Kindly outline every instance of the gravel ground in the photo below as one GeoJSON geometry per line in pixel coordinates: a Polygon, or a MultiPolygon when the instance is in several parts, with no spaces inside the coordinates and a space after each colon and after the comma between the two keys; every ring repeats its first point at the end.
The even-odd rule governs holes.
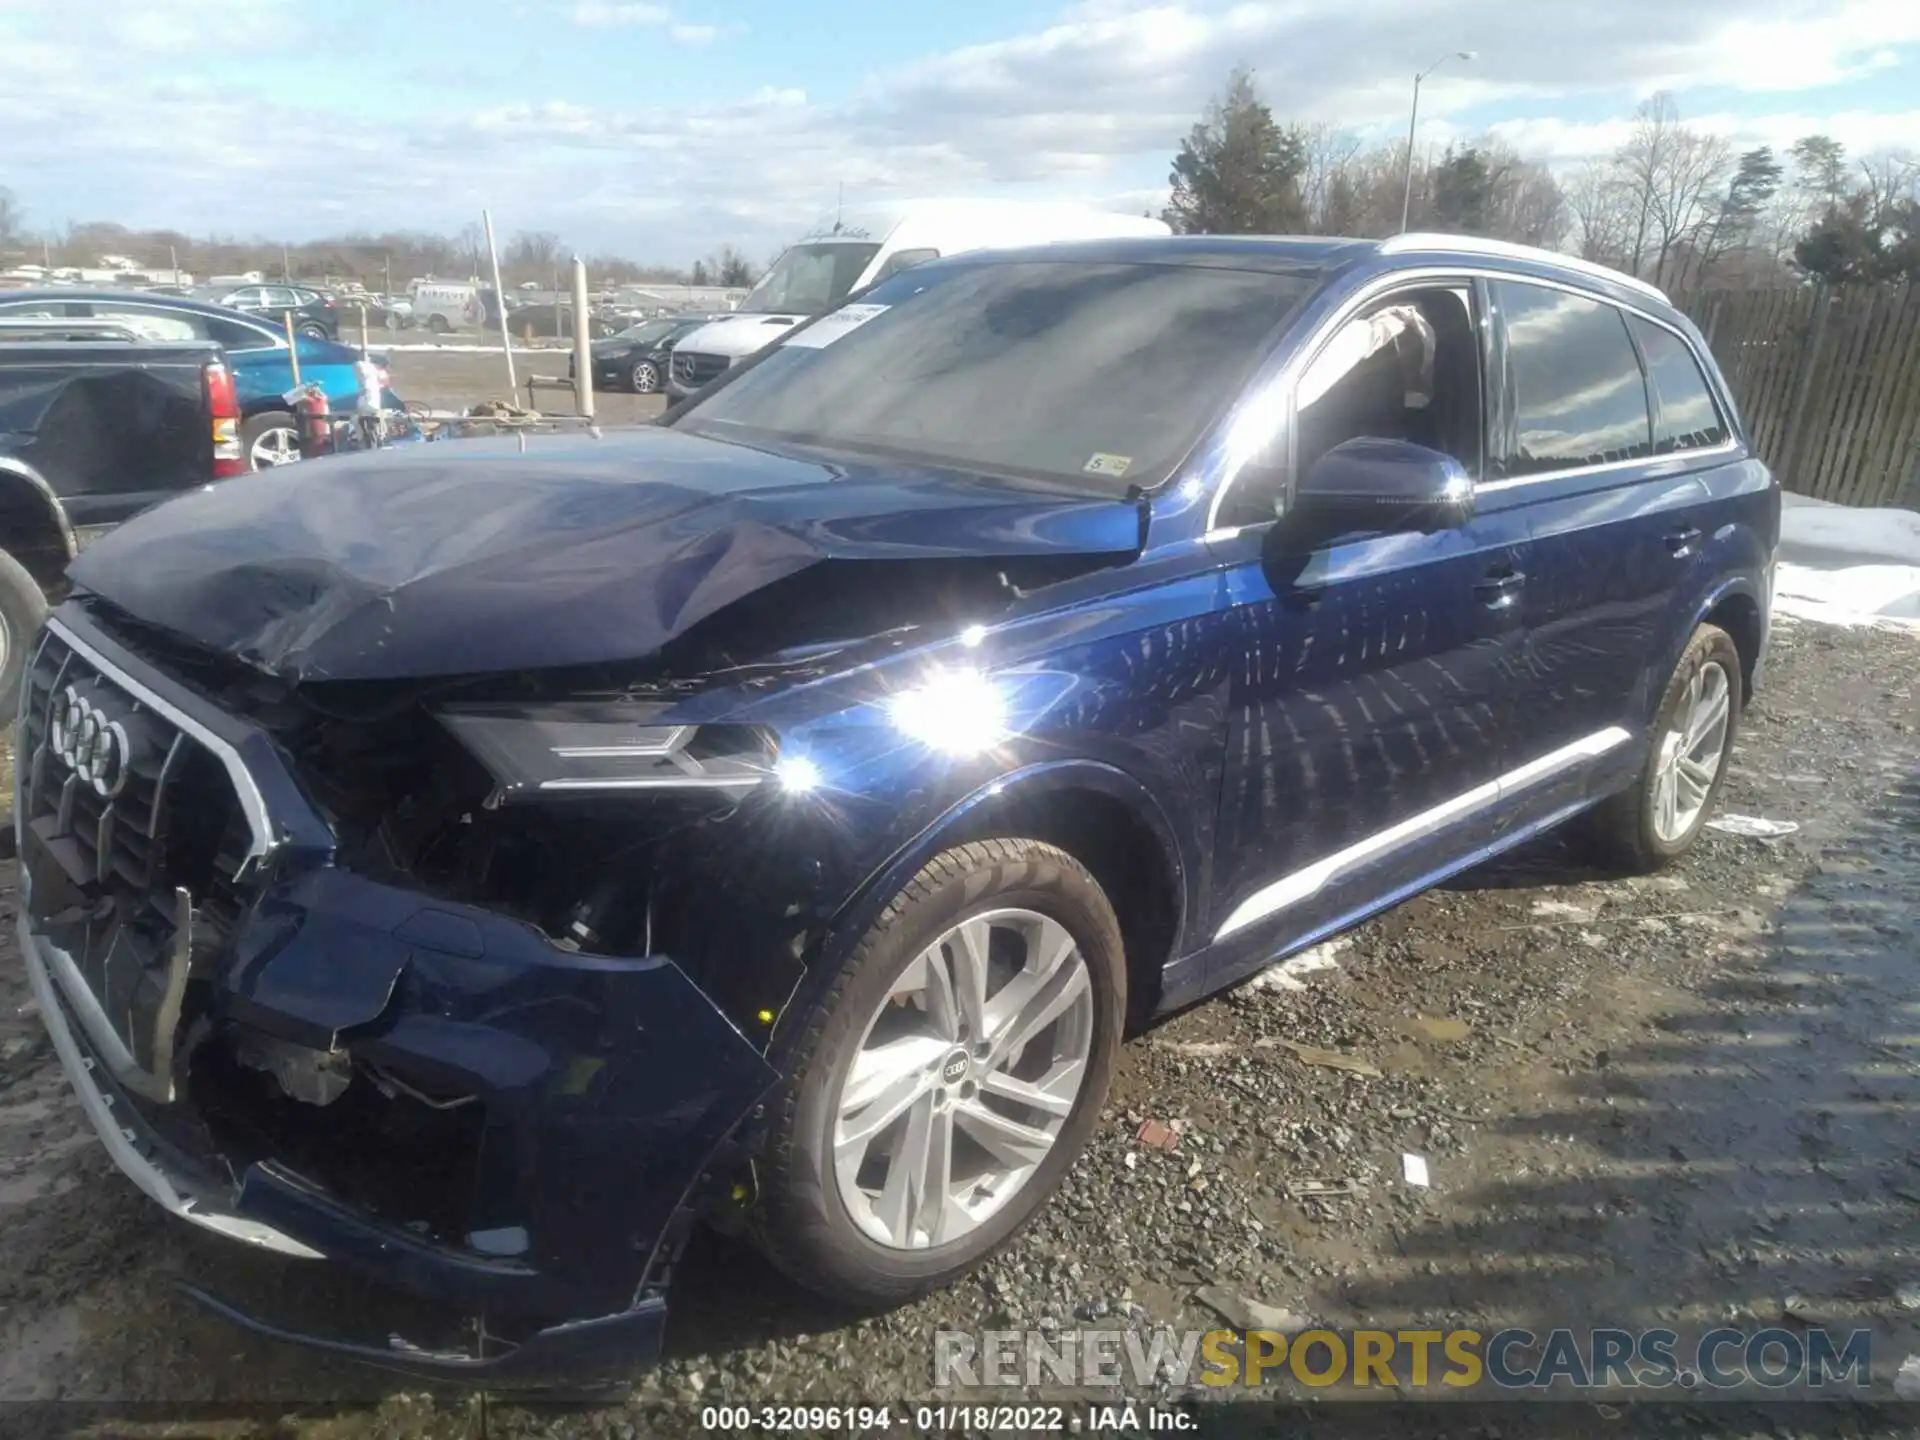
{"type": "MultiPolygon", "coordinates": [[[[1721,810],[1799,821],[1798,834],[1765,842],[1712,834],[1671,873],[1629,881],[1591,873],[1553,836],[1360,927],[1319,954],[1333,963],[1288,985],[1252,985],[1177,1017],[1127,1046],[1108,1113],[1062,1194],[1006,1253],[950,1291],[881,1317],[845,1316],[794,1290],[742,1245],[703,1235],[684,1268],[667,1362],[615,1403],[553,1410],[435,1391],[239,1334],[173,1295],[168,1282],[188,1272],[350,1317],[358,1292],[234,1249],[162,1217],[113,1170],[82,1118],[30,1006],[14,946],[11,878],[0,900],[0,1400],[176,1401],[192,1417],[241,1401],[265,1406],[231,1432],[353,1437],[487,1434],[625,1437],[694,1431],[700,1403],[905,1400],[930,1395],[931,1332],[940,1329],[1215,1326],[1195,1291],[1210,1286],[1329,1325],[1706,1327],[1822,1324],[1871,1330],[1878,1395],[1920,1340],[1920,1039],[1912,979],[1920,954],[1920,643],[1912,634],[1782,624],[1767,689],[1747,720],[1721,810]],[[1183,1121],[1177,1150],[1158,1150],[1135,1138],[1144,1120],[1183,1121]],[[1403,1153],[1429,1161],[1431,1189],[1402,1183],[1403,1153]],[[1288,1048],[1302,1044],[1362,1062],[1367,1075],[1288,1048]]],[[[1833,1434],[1832,1426],[1729,1405],[1683,1423],[1679,1407],[1555,1406],[1554,1433],[1833,1434]]],[[[1395,1435],[1473,1432],[1468,1411],[1327,1404],[1290,1416],[1288,1434],[1377,1415],[1395,1435]]],[[[1532,1433],[1510,1408],[1471,1412],[1480,1434],[1532,1433]]],[[[1211,1399],[1210,1422],[1256,1411],[1211,1399]]],[[[25,1406],[0,1417],[75,1412],[25,1406]]]]}

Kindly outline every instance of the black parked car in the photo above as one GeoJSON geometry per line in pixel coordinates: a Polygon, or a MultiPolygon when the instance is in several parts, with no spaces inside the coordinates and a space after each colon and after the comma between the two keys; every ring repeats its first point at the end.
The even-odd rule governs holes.
{"type": "Polygon", "coordinates": [[[219,304],[284,323],[284,317],[290,314],[297,334],[315,338],[338,339],[340,331],[339,303],[333,294],[311,288],[282,284],[263,284],[241,287],[221,297],[219,304]]]}
{"type": "MultiPolygon", "coordinates": [[[[678,340],[716,317],[709,314],[668,316],[640,322],[592,346],[594,388],[601,390],[627,389],[638,395],[655,393],[663,388],[673,347],[678,340]]],[[[574,364],[569,360],[569,377],[574,374],[574,364]]]]}

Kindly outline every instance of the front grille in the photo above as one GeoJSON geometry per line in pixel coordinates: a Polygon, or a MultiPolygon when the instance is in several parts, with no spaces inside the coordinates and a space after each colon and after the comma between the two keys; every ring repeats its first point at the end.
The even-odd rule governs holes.
{"type": "Polygon", "coordinates": [[[243,903],[235,882],[250,848],[251,834],[226,768],[212,750],[51,632],[27,673],[17,740],[19,818],[30,844],[22,849],[33,878],[32,910],[35,929],[66,954],[138,1066],[154,1069],[154,1043],[179,916],[177,890],[189,892],[195,957],[220,947],[243,903]],[[97,761],[95,748],[74,732],[113,735],[108,762],[97,761]]]}
{"type": "Polygon", "coordinates": [[[676,351],[671,360],[672,372],[676,381],[687,386],[701,386],[723,374],[729,367],[729,356],[676,351]]]}

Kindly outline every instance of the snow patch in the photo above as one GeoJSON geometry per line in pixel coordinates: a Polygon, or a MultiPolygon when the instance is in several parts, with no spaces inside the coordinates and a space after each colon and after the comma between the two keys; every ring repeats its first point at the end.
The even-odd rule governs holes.
{"type": "Polygon", "coordinates": [[[1338,937],[1302,951],[1256,974],[1247,984],[1247,988],[1253,990],[1273,989],[1299,991],[1307,989],[1304,977],[1314,973],[1338,968],[1337,955],[1350,946],[1351,940],[1346,937],[1338,937]]]}
{"type": "Polygon", "coordinates": [[[1785,494],[1774,588],[1775,613],[1841,626],[1883,625],[1920,630],[1920,513],[1895,508],[1856,508],[1785,494]]]}

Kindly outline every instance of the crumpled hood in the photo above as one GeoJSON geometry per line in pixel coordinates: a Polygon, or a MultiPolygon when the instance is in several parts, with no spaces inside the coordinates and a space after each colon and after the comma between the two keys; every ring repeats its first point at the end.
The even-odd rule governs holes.
{"type": "MultiPolygon", "coordinates": [[[[950,472],[819,462],[653,427],[614,435],[455,441],[306,462],[211,486],[150,510],[87,547],[70,568],[73,580],[135,618],[293,681],[416,678],[641,659],[723,607],[822,560],[902,560],[972,556],[1122,556],[1138,550],[1141,520],[1136,504],[950,472]]],[[[886,582],[876,579],[874,628],[885,625],[886,582]]]]}

